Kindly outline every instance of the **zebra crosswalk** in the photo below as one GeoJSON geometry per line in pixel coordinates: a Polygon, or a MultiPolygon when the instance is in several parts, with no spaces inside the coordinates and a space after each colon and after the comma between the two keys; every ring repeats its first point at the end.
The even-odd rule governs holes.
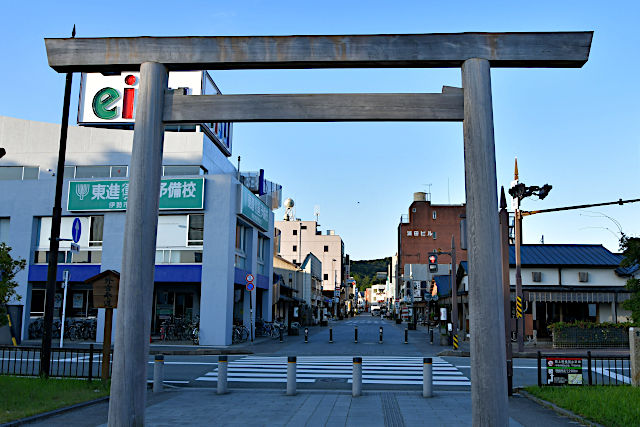
{"type": "MultiPolygon", "coordinates": [[[[362,371],[363,384],[410,385],[422,386],[423,378],[423,359],[419,357],[383,356],[363,356],[362,371]]],[[[257,356],[246,356],[239,359],[228,362],[228,382],[285,383],[287,372],[287,357],[257,356]]],[[[353,358],[348,356],[299,356],[297,360],[296,379],[297,383],[310,383],[334,380],[351,383],[353,364],[353,358]]],[[[470,381],[455,366],[438,357],[434,357],[432,366],[433,378],[433,384],[437,386],[470,386],[470,381]]],[[[217,368],[196,379],[196,381],[217,381],[217,368]]]]}

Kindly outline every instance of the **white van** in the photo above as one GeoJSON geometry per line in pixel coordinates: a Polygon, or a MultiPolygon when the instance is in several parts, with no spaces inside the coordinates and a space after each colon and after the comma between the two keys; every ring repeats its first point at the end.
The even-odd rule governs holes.
{"type": "Polygon", "coordinates": [[[380,306],[372,306],[371,309],[371,315],[374,316],[379,316],[380,314],[380,306]]]}

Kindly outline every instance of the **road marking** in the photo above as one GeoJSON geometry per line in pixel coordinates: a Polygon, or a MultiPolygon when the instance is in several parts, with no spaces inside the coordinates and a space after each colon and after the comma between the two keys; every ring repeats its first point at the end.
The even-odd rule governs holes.
{"type": "MultiPolygon", "coordinates": [[[[363,356],[363,362],[362,379],[364,384],[382,384],[421,385],[423,380],[423,357],[363,356]]],[[[227,376],[229,382],[286,382],[286,374],[287,357],[247,356],[240,359],[229,362],[227,376]]],[[[352,376],[352,356],[299,356],[297,360],[296,375],[296,382],[312,383],[327,378],[343,380],[350,384],[352,376]]],[[[433,357],[433,377],[434,385],[453,386],[470,386],[470,381],[455,366],[438,357],[433,357]]],[[[195,381],[217,381],[217,369],[200,376],[195,381]]]]}

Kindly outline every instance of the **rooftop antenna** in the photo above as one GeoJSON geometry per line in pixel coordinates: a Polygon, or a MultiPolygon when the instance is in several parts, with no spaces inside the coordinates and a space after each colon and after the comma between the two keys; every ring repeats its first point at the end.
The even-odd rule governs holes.
{"type": "Polygon", "coordinates": [[[315,205],[314,208],[314,215],[316,219],[316,223],[320,222],[319,221],[320,210],[320,206],[319,205],[315,205]]]}
{"type": "Polygon", "coordinates": [[[544,244],[544,235],[542,235],[540,241],[541,244],[544,244]]]}

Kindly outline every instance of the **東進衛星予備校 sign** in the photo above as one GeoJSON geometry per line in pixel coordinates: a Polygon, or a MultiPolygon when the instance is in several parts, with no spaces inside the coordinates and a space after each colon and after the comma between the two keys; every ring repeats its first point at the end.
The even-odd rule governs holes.
{"type": "MultiPolygon", "coordinates": [[[[98,211],[127,210],[129,180],[92,180],[90,181],[69,181],[69,188],[67,206],[67,211],[98,211]]],[[[161,180],[159,209],[171,210],[176,209],[203,209],[204,191],[204,178],[172,178],[161,180]]]]}
{"type": "Polygon", "coordinates": [[[269,228],[269,222],[271,211],[268,207],[259,197],[255,195],[247,188],[243,185],[239,183],[239,200],[238,213],[262,230],[266,232],[269,228]]]}

